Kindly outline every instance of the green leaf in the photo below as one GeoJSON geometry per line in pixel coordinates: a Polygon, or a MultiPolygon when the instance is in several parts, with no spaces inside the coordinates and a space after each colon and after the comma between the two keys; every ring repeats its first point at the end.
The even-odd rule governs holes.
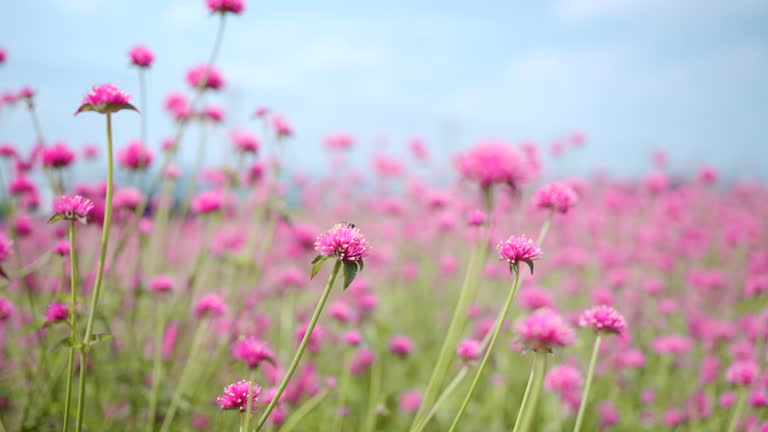
{"type": "Polygon", "coordinates": [[[65,218],[64,215],[57,213],[50,217],[47,224],[51,224],[62,220],[65,218]]]}
{"type": "Polygon", "coordinates": [[[94,334],[92,335],[88,344],[90,348],[91,347],[99,343],[110,340],[112,337],[112,335],[108,333],[100,333],[98,334],[94,334]]]}
{"type": "Polygon", "coordinates": [[[76,349],[81,349],[83,345],[79,343],[73,345],[71,336],[62,339],[53,344],[50,349],[51,352],[57,351],[65,347],[70,347],[76,349]]]}
{"type": "Polygon", "coordinates": [[[331,258],[330,256],[319,255],[313,260],[312,264],[313,264],[311,275],[311,279],[313,279],[319,271],[322,266],[324,262],[331,258]]]}
{"type": "Polygon", "coordinates": [[[345,291],[354,279],[358,271],[358,264],[354,261],[343,261],[343,288],[345,291]]]}
{"type": "Polygon", "coordinates": [[[523,260],[528,266],[530,270],[531,274],[533,274],[534,268],[534,264],[532,260],[528,259],[529,260],[523,260]]]}
{"type": "Polygon", "coordinates": [[[358,267],[358,271],[363,271],[364,267],[364,262],[361,258],[360,260],[356,261],[358,267]]]}

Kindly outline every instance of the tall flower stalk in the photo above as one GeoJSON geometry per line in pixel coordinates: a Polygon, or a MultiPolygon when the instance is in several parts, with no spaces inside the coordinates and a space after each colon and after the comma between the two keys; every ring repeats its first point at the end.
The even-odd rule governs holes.
{"type": "Polygon", "coordinates": [[[319,254],[313,261],[312,276],[313,278],[325,262],[332,258],[336,259],[322,294],[308,325],[303,338],[278,389],[259,420],[256,431],[260,431],[268,419],[286,388],[301,359],[324,307],[339,272],[343,270],[343,289],[347,288],[360,270],[364,267],[363,259],[369,254],[370,248],[367,241],[360,232],[353,224],[337,224],[318,238],[315,248],[319,254]]]}
{"type": "Polygon", "coordinates": [[[76,115],[82,112],[91,111],[106,115],[107,151],[107,176],[105,208],[97,272],[91,299],[89,314],[83,339],[80,348],[80,372],[78,390],[77,432],[82,430],[85,406],[87,359],[88,352],[93,344],[99,340],[92,340],[94,321],[102,284],[106,254],[108,246],[112,213],[112,204],[114,183],[113,174],[112,114],[126,109],[139,112],[130,102],[130,96],[111,84],[94,87],[86,96],[76,115]]]}

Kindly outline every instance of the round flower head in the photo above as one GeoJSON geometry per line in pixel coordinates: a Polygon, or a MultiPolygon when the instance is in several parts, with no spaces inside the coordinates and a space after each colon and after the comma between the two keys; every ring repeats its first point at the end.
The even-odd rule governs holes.
{"type": "Polygon", "coordinates": [[[53,208],[54,214],[49,221],[49,223],[55,222],[60,220],[79,221],[84,224],[86,223],[88,215],[94,207],[93,202],[86,198],[79,195],[73,196],[61,196],[54,199],[53,204],[53,208]]]}
{"type": "Polygon", "coordinates": [[[245,2],[244,0],[206,0],[207,8],[213,13],[228,13],[240,14],[244,10],[245,2]]]}
{"type": "Polygon", "coordinates": [[[257,153],[260,147],[260,143],[258,139],[255,135],[239,129],[234,129],[231,133],[231,138],[236,150],[243,153],[257,153]]]}
{"type": "Polygon", "coordinates": [[[0,295],[0,322],[6,321],[10,318],[14,311],[14,307],[10,300],[0,295]]]}
{"type": "Polygon", "coordinates": [[[199,318],[207,316],[217,317],[222,315],[226,310],[226,304],[220,295],[216,294],[206,294],[199,299],[195,305],[194,309],[195,315],[199,318]]]}
{"type": "Polygon", "coordinates": [[[248,394],[251,393],[251,407],[252,411],[258,411],[257,400],[261,391],[260,387],[248,381],[242,380],[231,384],[224,388],[224,392],[217,398],[217,405],[223,410],[238,410],[245,413],[248,405],[248,394]]]}
{"type": "Polygon", "coordinates": [[[75,154],[64,142],[60,142],[42,150],[42,159],[43,163],[46,167],[57,168],[63,168],[68,166],[75,160],[75,154]]]}
{"type": "Polygon", "coordinates": [[[211,190],[209,191],[201,192],[193,198],[191,205],[191,210],[197,214],[207,214],[221,210],[224,205],[224,196],[222,192],[217,190],[211,190]]]}
{"type": "Polygon", "coordinates": [[[55,302],[48,305],[45,315],[46,323],[51,324],[57,322],[66,320],[69,316],[69,311],[68,306],[62,303],[55,302]]]}
{"type": "Polygon", "coordinates": [[[334,257],[344,261],[359,261],[369,255],[370,246],[365,238],[353,224],[337,224],[316,239],[315,246],[315,250],[323,256],[334,257]]]}
{"type": "Polygon", "coordinates": [[[584,327],[592,327],[596,332],[617,333],[621,333],[624,329],[626,325],[625,318],[609,305],[597,305],[583,312],[579,319],[579,326],[584,327]]]}
{"type": "Polygon", "coordinates": [[[164,275],[156,276],[149,281],[149,289],[153,292],[159,294],[163,294],[172,292],[174,290],[175,286],[173,279],[168,276],[164,275]]]}
{"type": "Polygon", "coordinates": [[[733,385],[744,386],[751,386],[759,376],[760,372],[760,368],[758,364],[751,360],[740,360],[735,362],[726,370],[726,378],[729,383],[733,385]]]}
{"type": "Polygon", "coordinates": [[[467,179],[479,183],[482,188],[486,189],[495,184],[506,183],[515,188],[529,177],[531,169],[527,166],[525,156],[506,143],[494,141],[483,142],[461,154],[456,158],[456,165],[462,176],[467,179]]]}
{"type": "Polygon", "coordinates": [[[92,111],[104,114],[107,113],[114,113],[126,109],[132,110],[138,112],[134,106],[130,104],[130,95],[121,91],[113,84],[96,85],[92,89],[84,98],[81,105],[74,115],[87,111],[92,111]]]}
{"type": "Polygon", "coordinates": [[[456,352],[459,357],[466,361],[470,361],[475,360],[479,358],[481,353],[481,347],[480,343],[476,340],[472,339],[464,339],[458,343],[456,352]]]}
{"type": "Polygon", "coordinates": [[[483,211],[477,210],[473,210],[469,213],[467,221],[470,226],[480,226],[484,224],[488,220],[486,215],[483,211]]]}
{"type": "Polygon", "coordinates": [[[275,115],[271,117],[273,129],[279,138],[286,137],[293,135],[293,126],[282,116],[278,115],[275,115]]]}
{"type": "Polygon", "coordinates": [[[225,112],[222,108],[215,105],[208,105],[202,110],[201,114],[203,118],[211,121],[215,123],[223,122],[225,116],[225,112]]]}
{"type": "Polygon", "coordinates": [[[131,210],[136,209],[142,202],[145,198],[143,194],[139,189],[132,187],[124,187],[115,191],[113,199],[113,207],[131,210]]]}
{"type": "Polygon", "coordinates": [[[407,336],[401,335],[397,335],[392,337],[390,341],[389,346],[390,351],[401,356],[407,356],[412,352],[413,348],[413,342],[407,336]]]}
{"type": "Polygon", "coordinates": [[[325,147],[331,150],[343,150],[348,149],[352,147],[354,143],[354,137],[350,134],[341,132],[343,133],[337,133],[329,134],[325,139],[324,143],[325,147]]]}
{"type": "Polygon", "coordinates": [[[516,328],[516,332],[525,346],[534,351],[551,351],[552,347],[571,345],[575,340],[575,333],[562,316],[550,308],[542,308],[533,312],[527,317],[519,322],[516,328]]]}
{"type": "Polygon", "coordinates": [[[70,252],[70,248],[69,241],[65,239],[64,239],[62,240],[61,240],[54,246],[53,251],[56,254],[63,257],[68,256],[70,252]]]}
{"type": "Polygon", "coordinates": [[[398,407],[401,412],[406,414],[411,413],[415,413],[421,405],[422,399],[421,393],[417,390],[409,390],[401,393],[398,403],[398,407]]]}
{"type": "Polygon", "coordinates": [[[560,183],[550,183],[537,191],[533,198],[533,203],[536,208],[541,209],[546,209],[560,213],[566,213],[578,202],[578,196],[571,186],[560,183]]]}
{"type": "Polygon", "coordinates": [[[236,341],[232,348],[232,356],[236,359],[243,361],[249,368],[257,368],[262,361],[267,361],[274,364],[275,355],[268,345],[264,342],[257,340],[254,336],[242,338],[236,341]]]}
{"type": "Polygon", "coordinates": [[[150,67],[154,59],[154,55],[152,51],[147,47],[143,45],[135,45],[129,52],[130,59],[132,64],[139,67],[144,68],[150,67]]]}
{"type": "Polygon", "coordinates": [[[6,63],[5,62],[7,58],[7,52],[5,48],[1,47],[0,48],[0,64],[6,63]]]}
{"type": "Polygon", "coordinates": [[[153,159],[153,155],[152,151],[144,146],[140,140],[134,140],[118,152],[117,157],[118,164],[125,169],[131,171],[144,170],[148,168],[153,159]]]}
{"type": "Polygon", "coordinates": [[[511,236],[508,240],[500,242],[497,246],[500,255],[500,259],[508,262],[510,266],[510,271],[516,272],[520,262],[525,262],[533,273],[533,261],[537,259],[542,255],[542,251],[537,247],[533,241],[524,236],[518,237],[511,236]]]}
{"type": "Polygon", "coordinates": [[[221,89],[224,84],[224,80],[222,74],[215,68],[213,66],[209,67],[208,65],[203,64],[191,68],[187,73],[187,81],[190,86],[194,88],[206,88],[216,90],[221,89]]]}
{"type": "Polygon", "coordinates": [[[544,386],[547,390],[564,395],[570,394],[579,390],[583,381],[581,373],[578,368],[568,364],[564,364],[553,367],[544,378],[544,386]]]}

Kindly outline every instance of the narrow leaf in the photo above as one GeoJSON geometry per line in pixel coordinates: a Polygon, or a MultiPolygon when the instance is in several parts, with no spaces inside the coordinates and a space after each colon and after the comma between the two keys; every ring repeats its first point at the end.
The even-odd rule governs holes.
{"type": "Polygon", "coordinates": [[[358,271],[358,265],[353,261],[343,261],[343,289],[346,290],[354,279],[358,271]]]}
{"type": "Polygon", "coordinates": [[[311,275],[311,279],[313,279],[319,271],[322,266],[330,257],[328,256],[319,256],[317,257],[321,257],[318,261],[316,257],[316,261],[313,264],[311,275]]]}

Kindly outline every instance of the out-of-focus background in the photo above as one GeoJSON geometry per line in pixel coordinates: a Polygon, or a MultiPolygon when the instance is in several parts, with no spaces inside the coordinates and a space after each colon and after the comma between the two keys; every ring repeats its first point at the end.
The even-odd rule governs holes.
{"type": "MultiPolygon", "coordinates": [[[[379,150],[404,155],[410,137],[421,136],[432,146],[435,163],[448,165],[453,151],[485,136],[537,141],[547,155],[554,142],[579,129],[588,136],[588,145],[577,154],[546,166],[549,174],[574,175],[590,173],[595,167],[611,175],[632,176],[648,171],[653,149],[665,149],[672,172],[692,171],[704,162],[717,168],[725,180],[746,177],[768,179],[768,0],[555,0],[530,2],[480,1],[305,2],[307,1],[248,1],[248,13],[228,19],[224,46],[217,63],[227,82],[225,90],[207,99],[228,108],[226,125],[217,129],[222,146],[232,125],[260,131],[250,114],[261,104],[284,114],[296,127],[296,136],[286,155],[286,164],[309,174],[324,172],[328,166],[321,142],[326,133],[345,130],[357,136],[359,149],[353,157],[364,171],[370,166],[368,155],[379,150]]],[[[47,141],[64,140],[74,147],[103,140],[103,119],[97,116],[72,117],[80,99],[94,83],[112,82],[138,97],[137,70],[129,66],[127,50],[139,42],[154,50],[157,58],[149,74],[149,145],[158,148],[161,139],[173,133],[172,121],[162,110],[162,101],[170,90],[189,91],[183,78],[188,67],[207,61],[218,20],[208,19],[199,0],[42,0],[4,3],[0,15],[0,45],[8,51],[8,59],[0,69],[0,92],[28,85],[37,90],[37,107],[47,141]]],[[[33,145],[34,129],[23,127],[27,111],[2,109],[0,113],[0,141],[10,141],[25,149],[33,145]]],[[[139,116],[123,115],[116,124],[116,147],[139,135],[139,116]]],[[[182,161],[193,159],[191,142],[182,153],[182,161]]]]}

